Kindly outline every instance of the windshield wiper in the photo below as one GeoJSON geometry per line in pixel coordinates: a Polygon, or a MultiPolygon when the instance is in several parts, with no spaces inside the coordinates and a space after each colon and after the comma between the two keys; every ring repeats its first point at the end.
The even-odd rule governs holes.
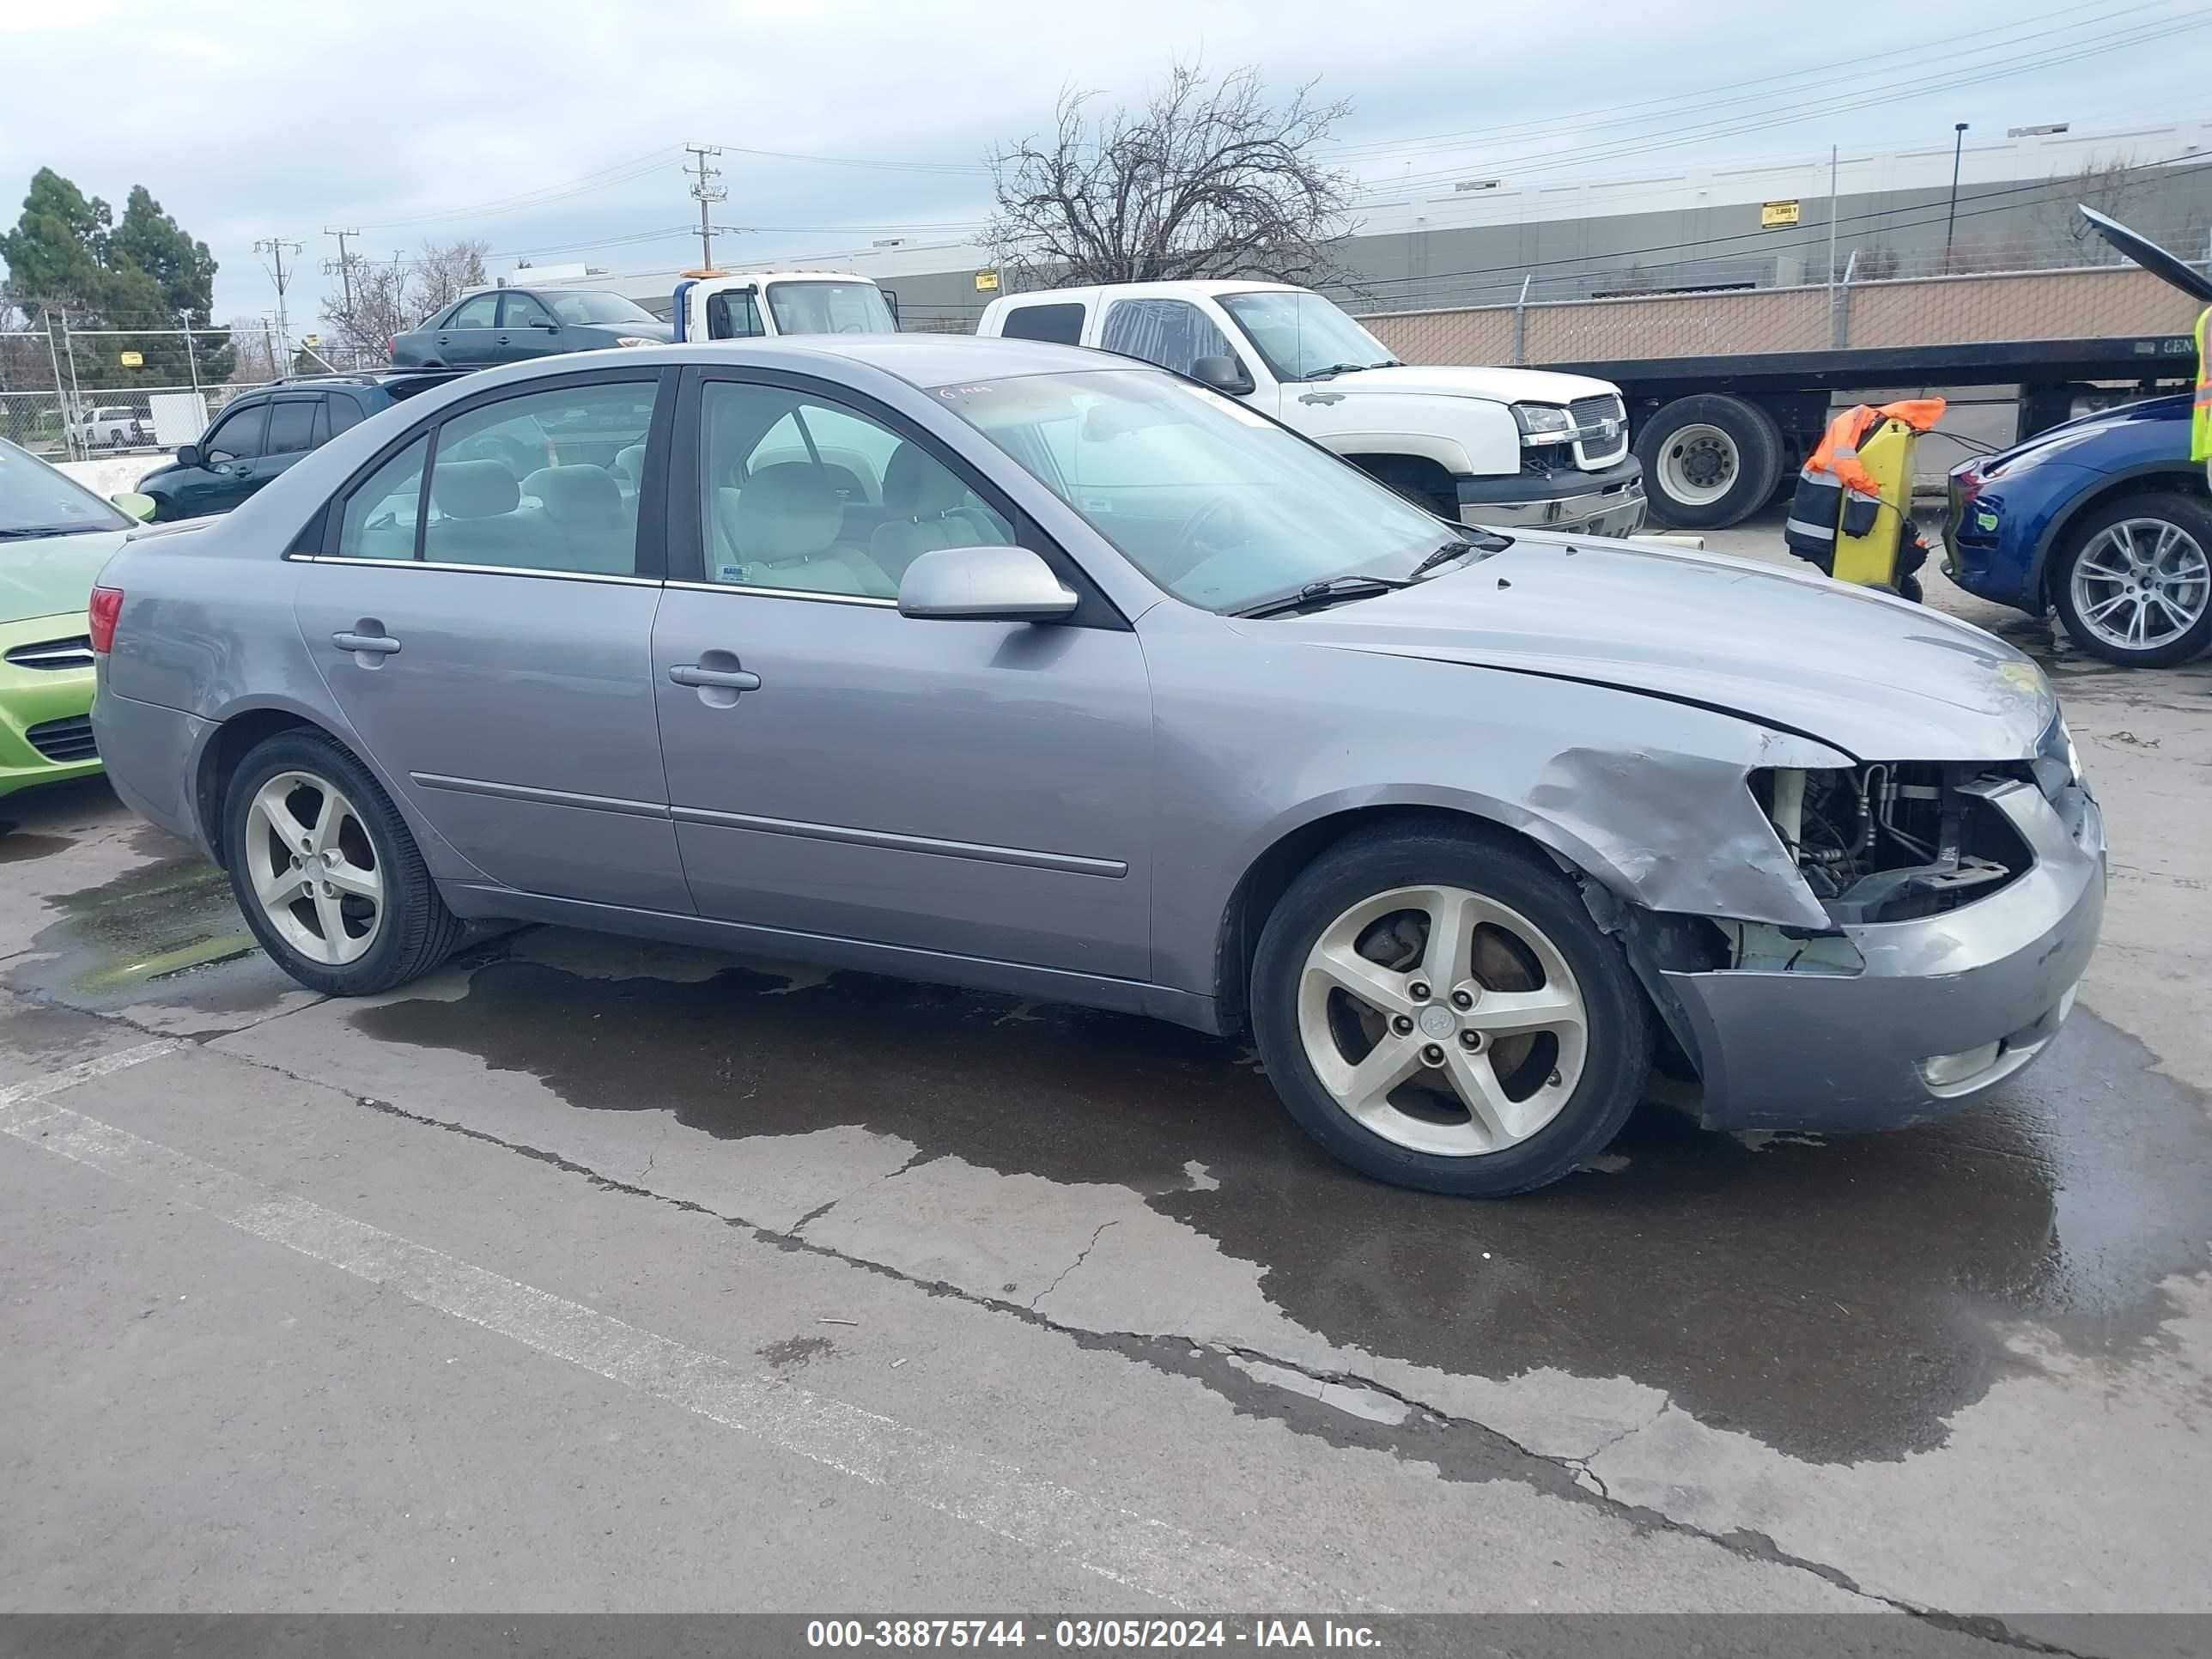
{"type": "Polygon", "coordinates": [[[1409,574],[1407,581],[1417,580],[1427,574],[1455,559],[1476,551],[1492,553],[1501,551],[1513,544],[1512,538],[1493,532],[1478,532],[1472,535],[1447,542],[1425,556],[1409,574]]]}
{"type": "Polygon", "coordinates": [[[97,529],[95,526],[50,525],[21,526],[0,526],[0,540],[27,539],[74,534],[97,529]]]}
{"type": "Polygon", "coordinates": [[[1309,371],[1298,377],[1301,381],[1310,381],[1330,378],[1345,373],[1358,372],[1374,368],[1400,366],[1395,360],[1386,360],[1378,363],[1341,362],[1309,371]]]}
{"type": "Polygon", "coordinates": [[[1354,574],[1310,582],[1292,593],[1261,602],[1231,613],[1240,617],[1260,617],[1319,608],[1336,603],[1361,599],[1410,586],[1409,580],[1354,574]]]}

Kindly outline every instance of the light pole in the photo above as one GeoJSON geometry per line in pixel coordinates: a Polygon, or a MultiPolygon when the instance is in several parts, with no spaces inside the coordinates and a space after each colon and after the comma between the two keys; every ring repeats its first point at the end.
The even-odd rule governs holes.
{"type": "Polygon", "coordinates": [[[1947,221],[1946,247],[1944,267],[1947,275],[1950,266],[1964,133],[1968,130],[1968,122],[1954,123],[1954,160],[1947,221]]]}

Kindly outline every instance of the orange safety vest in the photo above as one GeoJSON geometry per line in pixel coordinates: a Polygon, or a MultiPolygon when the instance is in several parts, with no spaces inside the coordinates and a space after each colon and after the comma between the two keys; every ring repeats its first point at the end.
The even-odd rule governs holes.
{"type": "Polygon", "coordinates": [[[1899,419],[1923,435],[1933,428],[1946,410],[1946,402],[1941,398],[1904,399],[1878,407],[1860,404],[1844,411],[1832,421],[1806,465],[1802,477],[1826,474],[1844,487],[1867,495],[1880,495],[1879,487],[1859,464],[1857,445],[1864,434],[1887,418],[1899,419]]]}

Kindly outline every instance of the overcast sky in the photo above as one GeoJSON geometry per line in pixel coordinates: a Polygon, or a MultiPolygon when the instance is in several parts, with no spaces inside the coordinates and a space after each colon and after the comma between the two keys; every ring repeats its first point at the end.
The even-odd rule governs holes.
{"type": "Polygon", "coordinates": [[[1635,176],[1722,159],[1768,160],[1948,143],[1954,120],[1995,137],[2008,125],[2068,119],[2079,130],[2212,116],[2212,31],[2203,0],[2061,4],[2058,0],[1863,0],[1841,11],[1749,0],[1654,7],[1644,0],[1404,4],[1124,0],[1109,8],[750,0],[739,4],[537,0],[520,5],[362,0],[0,0],[0,218],[12,226],[31,173],[49,165],[117,205],[140,182],[220,259],[216,318],[271,311],[276,297],[254,241],[277,236],[305,245],[289,307],[295,331],[313,327],[333,227],[362,227],[363,251],[383,259],[428,237],[479,236],[498,253],[642,270],[684,260],[696,245],[675,228],[696,222],[678,148],[689,141],[726,144],[721,225],[769,228],[717,242],[718,261],[830,251],[894,234],[948,239],[988,212],[988,152],[1046,125],[1064,83],[1098,89],[1108,102],[1139,97],[1178,55],[1219,69],[1254,63],[1284,88],[1311,76],[1355,106],[1340,130],[1343,164],[1376,183],[1454,170],[1532,180],[1635,176]],[[850,159],[869,166],[744,155],[737,146],[850,159]]]}

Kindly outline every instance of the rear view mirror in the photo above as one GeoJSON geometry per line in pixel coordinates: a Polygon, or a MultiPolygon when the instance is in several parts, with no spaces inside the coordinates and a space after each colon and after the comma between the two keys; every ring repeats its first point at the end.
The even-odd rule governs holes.
{"type": "Polygon", "coordinates": [[[1239,360],[1232,356],[1215,355],[1198,357],[1193,363],[1191,377],[1216,390],[1232,395],[1247,395],[1255,390],[1255,381],[1239,360]]]}
{"type": "Polygon", "coordinates": [[[1041,556],[1027,549],[1000,544],[940,549],[921,555],[908,568],[898,588],[897,605],[902,615],[917,618],[1042,622],[1064,618],[1076,609],[1079,596],[1063,585],[1041,556]]]}
{"type": "Polygon", "coordinates": [[[187,468],[198,468],[204,465],[202,453],[196,445],[188,443],[179,447],[173,459],[178,465],[187,468]]]}
{"type": "Polygon", "coordinates": [[[127,515],[142,522],[150,521],[158,506],[153,497],[134,491],[125,491],[110,496],[111,503],[127,515]]]}

